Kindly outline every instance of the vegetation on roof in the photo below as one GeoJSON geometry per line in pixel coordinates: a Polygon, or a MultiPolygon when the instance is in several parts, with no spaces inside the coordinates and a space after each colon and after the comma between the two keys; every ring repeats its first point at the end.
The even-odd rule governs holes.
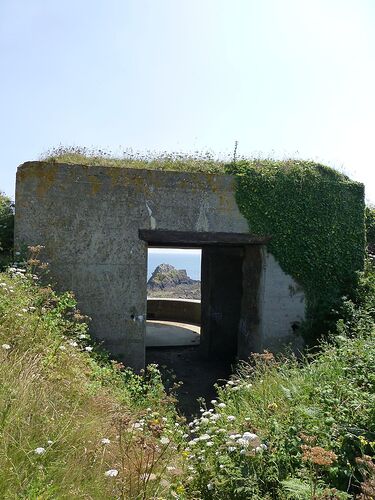
{"type": "Polygon", "coordinates": [[[209,152],[203,153],[197,152],[189,154],[176,152],[163,152],[157,153],[149,151],[142,153],[129,149],[125,151],[120,155],[115,155],[100,149],[91,149],[83,147],[60,147],[49,150],[40,157],[40,161],[69,164],[125,168],[133,168],[159,170],[201,172],[216,174],[225,174],[225,161],[215,158],[213,154],[209,152]]]}

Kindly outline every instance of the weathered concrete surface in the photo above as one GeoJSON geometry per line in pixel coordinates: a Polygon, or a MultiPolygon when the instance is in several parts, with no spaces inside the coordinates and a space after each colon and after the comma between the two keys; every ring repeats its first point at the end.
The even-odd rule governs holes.
{"type": "MultiPolygon", "coordinates": [[[[45,246],[44,257],[50,264],[51,274],[61,289],[72,289],[76,294],[81,310],[93,318],[90,326],[93,336],[102,341],[111,353],[136,369],[143,368],[145,357],[145,326],[147,310],[146,284],[147,278],[147,243],[139,238],[138,230],[151,229],[194,232],[250,233],[247,222],[238,209],[235,198],[235,179],[229,176],[132,169],[28,162],[19,167],[17,175],[15,245],[40,244],[45,246]]],[[[261,244],[244,250],[242,295],[239,325],[240,337],[239,341],[241,358],[246,356],[253,347],[261,349],[276,344],[280,345],[291,338],[293,321],[300,321],[304,311],[301,291],[291,296],[291,287],[297,290],[297,284],[284,273],[261,244]],[[256,265],[251,264],[254,252],[256,265]],[[258,276],[253,283],[250,276],[258,276]]]]}
{"type": "Polygon", "coordinates": [[[161,298],[147,298],[147,319],[154,320],[166,320],[189,323],[200,325],[201,321],[201,301],[192,299],[161,298]]]}
{"type": "Polygon", "coordinates": [[[167,321],[159,321],[147,320],[146,327],[146,341],[145,343],[146,347],[163,347],[199,345],[200,341],[200,326],[192,324],[167,321]]]}

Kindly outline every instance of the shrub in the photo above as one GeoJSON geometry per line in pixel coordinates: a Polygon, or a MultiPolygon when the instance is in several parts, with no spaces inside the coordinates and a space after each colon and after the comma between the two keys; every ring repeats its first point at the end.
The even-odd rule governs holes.
{"type": "Polygon", "coordinates": [[[4,195],[0,193],[0,271],[10,264],[12,260],[13,247],[14,235],[14,205],[10,199],[4,195]]]}
{"type": "Polygon", "coordinates": [[[234,377],[223,387],[218,387],[218,396],[211,409],[202,408],[202,415],[191,423],[191,438],[187,448],[192,478],[187,485],[188,498],[218,499],[222,498],[245,499],[251,498],[276,499],[350,498],[361,490],[363,480],[370,481],[361,467],[361,456],[375,456],[375,323],[375,270],[369,263],[365,273],[361,273],[356,301],[345,301],[347,321],[340,320],[332,339],[321,344],[319,353],[309,355],[302,360],[291,357],[275,358],[271,353],[255,354],[250,362],[242,363],[234,377]]]}

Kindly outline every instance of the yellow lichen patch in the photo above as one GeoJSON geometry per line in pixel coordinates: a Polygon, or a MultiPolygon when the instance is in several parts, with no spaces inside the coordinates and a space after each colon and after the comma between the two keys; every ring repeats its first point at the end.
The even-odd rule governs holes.
{"type": "Polygon", "coordinates": [[[55,182],[56,178],[59,168],[59,166],[54,164],[42,164],[35,162],[28,163],[26,168],[19,170],[18,174],[19,178],[24,179],[31,178],[35,178],[37,182],[36,193],[38,197],[43,197],[45,194],[52,186],[55,182]]]}
{"type": "Polygon", "coordinates": [[[87,177],[90,184],[91,188],[92,195],[96,195],[99,191],[101,187],[101,182],[97,176],[93,175],[88,175],[87,177]]]}

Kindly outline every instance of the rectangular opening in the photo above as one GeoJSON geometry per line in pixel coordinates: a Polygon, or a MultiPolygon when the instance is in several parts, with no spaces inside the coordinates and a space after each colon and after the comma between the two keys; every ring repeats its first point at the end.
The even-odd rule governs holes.
{"type": "Polygon", "coordinates": [[[201,249],[165,248],[149,247],[148,252],[147,283],[147,311],[146,348],[162,348],[198,346],[200,342],[201,304],[201,249]]]}

